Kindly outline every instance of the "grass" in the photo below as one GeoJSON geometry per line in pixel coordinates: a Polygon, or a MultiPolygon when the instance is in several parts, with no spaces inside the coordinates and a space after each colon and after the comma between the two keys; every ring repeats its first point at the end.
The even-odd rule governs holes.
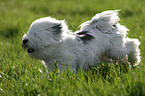
{"type": "Polygon", "coordinates": [[[90,0],[34,0],[36,1],[30,0],[1,0],[0,4],[0,40],[0,92],[1,96],[16,95],[27,95],[50,96],[54,95],[55,96],[59,95],[72,96],[78,95],[82,96],[91,96],[95,95],[100,96],[145,96],[145,58],[145,36],[144,32],[145,24],[144,25],[145,19],[144,17],[145,13],[145,5],[144,0],[90,0]],[[27,54],[21,47],[21,39],[24,33],[26,33],[31,23],[36,19],[42,17],[50,16],[59,19],[65,19],[71,30],[75,31],[80,24],[90,19],[97,13],[105,10],[109,10],[112,9],[121,9],[120,15],[121,21],[120,23],[127,26],[130,30],[127,35],[132,38],[138,38],[141,43],[140,47],[142,60],[140,65],[134,68],[129,68],[124,65],[109,65],[103,64],[94,68],[87,72],[80,70],[76,75],[71,71],[63,71],[60,75],[57,70],[49,74],[42,64],[40,60],[35,60],[30,58],[27,54]]]}

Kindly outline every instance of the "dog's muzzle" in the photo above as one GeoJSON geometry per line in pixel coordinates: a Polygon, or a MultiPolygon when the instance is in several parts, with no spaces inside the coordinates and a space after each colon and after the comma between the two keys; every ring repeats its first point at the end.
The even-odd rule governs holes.
{"type": "Polygon", "coordinates": [[[22,42],[22,47],[27,50],[28,53],[32,53],[35,52],[34,48],[29,47],[27,43],[28,43],[29,40],[28,39],[24,39],[22,42]]]}

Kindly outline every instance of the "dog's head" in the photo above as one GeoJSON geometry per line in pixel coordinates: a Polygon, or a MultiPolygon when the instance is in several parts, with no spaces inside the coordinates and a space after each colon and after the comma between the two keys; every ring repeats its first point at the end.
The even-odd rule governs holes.
{"type": "Polygon", "coordinates": [[[85,31],[89,31],[91,35],[92,34],[95,34],[94,36],[98,36],[96,34],[103,34],[103,36],[106,35],[115,34],[113,33],[118,34],[119,31],[119,34],[126,34],[126,32],[124,32],[129,30],[125,27],[120,25],[118,22],[120,19],[118,16],[118,11],[120,10],[111,10],[109,11],[105,11],[101,13],[96,14],[92,19],[92,20],[86,22],[80,25],[81,29],[81,30],[85,31]]]}
{"type": "Polygon", "coordinates": [[[33,54],[35,54],[40,55],[44,53],[41,51],[46,51],[46,49],[47,49],[51,46],[56,44],[60,41],[62,33],[67,31],[68,29],[67,30],[67,26],[64,21],[65,20],[57,20],[53,18],[49,17],[44,17],[46,18],[42,18],[34,21],[31,25],[26,35],[25,33],[22,39],[22,44],[23,48],[27,50],[27,52],[33,56],[33,54]]]}

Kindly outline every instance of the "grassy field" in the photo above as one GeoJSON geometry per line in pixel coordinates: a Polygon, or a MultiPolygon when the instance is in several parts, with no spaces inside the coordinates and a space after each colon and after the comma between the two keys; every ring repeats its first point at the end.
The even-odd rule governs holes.
{"type": "Polygon", "coordinates": [[[0,0],[0,96],[9,96],[13,95],[24,96],[22,95],[29,96],[64,96],[77,96],[75,95],[84,96],[145,96],[145,49],[145,16],[145,0],[0,0]],[[141,43],[140,47],[141,51],[141,56],[142,60],[140,65],[134,68],[129,68],[125,66],[121,65],[107,65],[103,64],[87,72],[80,70],[77,74],[73,74],[71,70],[67,72],[65,71],[59,74],[57,70],[49,74],[42,64],[40,60],[36,60],[29,58],[26,52],[22,49],[21,44],[21,39],[24,33],[26,33],[31,23],[36,19],[42,17],[50,16],[59,19],[65,19],[71,30],[76,31],[78,26],[82,23],[86,21],[91,19],[96,13],[106,10],[113,10],[116,9],[121,9],[120,16],[121,20],[120,23],[126,26],[130,29],[128,36],[132,38],[138,38],[141,43]]]}

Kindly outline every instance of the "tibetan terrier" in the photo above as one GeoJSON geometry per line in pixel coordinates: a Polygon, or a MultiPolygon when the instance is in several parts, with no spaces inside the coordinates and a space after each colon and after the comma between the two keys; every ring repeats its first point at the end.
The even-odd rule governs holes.
{"type": "Polygon", "coordinates": [[[139,47],[140,43],[138,39],[131,39],[126,36],[128,29],[117,22],[119,21],[118,12],[120,10],[113,10],[115,11],[109,10],[111,11],[105,11],[101,13],[95,15],[90,21],[84,22],[84,23],[80,25],[80,30],[73,32],[69,30],[64,20],[57,20],[53,18],[49,17],[41,18],[34,21],[31,25],[27,33],[23,36],[22,40],[22,44],[23,48],[27,50],[28,54],[32,57],[39,59],[41,59],[45,67],[49,68],[49,70],[51,70],[55,69],[54,61],[58,63],[58,67],[61,71],[63,67],[66,69],[70,66],[73,70],[77,70],[81,67],[86,70],[87,70],[91,67],[96,66],[100,64],[100,62],[104,62],[107,64],[111,61],[120,61],[124,62],[125,60],[129,64],[135,66],[133,65],[138,65],[140,62],[140,52],[139,47]]]}

